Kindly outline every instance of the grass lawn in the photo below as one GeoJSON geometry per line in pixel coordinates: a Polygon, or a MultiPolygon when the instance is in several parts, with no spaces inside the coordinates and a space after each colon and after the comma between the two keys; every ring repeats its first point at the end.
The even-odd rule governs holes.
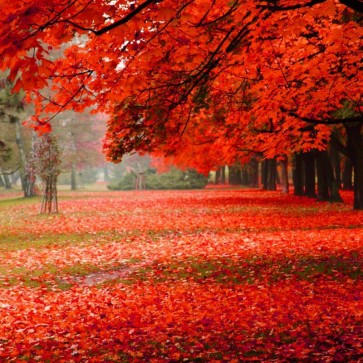
{"type": "Polygon", "coordinates": [[[0,362],[310,362],[363,362],[363,299],[362,292],[363,212],[351,210],[352,194],[343,193],[346,204],[319,203],[310,199],[248,189],[207,189],[198,191],[173,191],[115,192],[86,190],[77,192],[59,191],[59,214],[39,215],[40,198],[22,199],[21,194],[0,192],[0,362]]]}

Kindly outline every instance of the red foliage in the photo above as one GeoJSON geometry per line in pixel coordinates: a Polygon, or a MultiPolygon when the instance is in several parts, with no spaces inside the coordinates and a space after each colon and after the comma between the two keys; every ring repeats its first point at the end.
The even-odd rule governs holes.
{"type": "MultiPolygon", "coordinates": [[[[72,2],[40,0],[4,1],[0,11],[0,20],[4,25],[0,31],[0,49],[3,57],[2,68],[11,70],[9,78],[15,82],[15,92],[24,89],[36,104],[38,115],[44,117],[44,110],[53,113],[65,109],[83,110],[91,105],[111,115],[105,146],[110,158],[117,160],[126,152],[133,150],[183,154],[177,162],[186,162],[190,154],[204,156],[206,152],[216,166],[220,159],[232,158],[244,151],[260,151],[267,157],[314,148],[325,149],[332,128],[324,124],[346,102],[361,115],[362,84],[361,59],[361,5],[356,2],[332,0],[316,1],[232,1],[227,0],[187,2],[178,0],[140,1],[127,5],[121,0],[111,2],[78,0],[72,2]],[[321,124],[307,129],[306,119],[317,119],[321,124]],[[53,92],[48,98],[41,90],[50,83],[53,92]]],[[[39,127],[44,129],[46,120],[38,119],[39,127]]],[[[199,163],[207,162],[207,158],[200,157],[199,163]]]]}

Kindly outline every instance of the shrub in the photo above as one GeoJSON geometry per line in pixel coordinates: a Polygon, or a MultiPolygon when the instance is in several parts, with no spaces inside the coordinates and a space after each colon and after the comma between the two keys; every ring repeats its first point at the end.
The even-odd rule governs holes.
{"type": "Polygon", "coordinates": [[[135,189],[135,187],[136,175],[132,173],[127,173],[122,177],[120,181],[111,181],[111,182],[107,187],[108,189],[113,190],[131,190],[135,189]]]}
{"type": "MultiPolygon", "coordinates": [[[[192,169],[184,171],[174,168],[169,171],[168,173],[156,174],[149,170],[145,174],[145,178],[146,189],[151,190],[174,190],[197,189],[204,188],[208,182],[208,178],[192,169]]],[[[108,185],[108,189],[113,190],[131,190],[135,189],[136,174],[130,173],[123,176],[123,178],[119,181],[113,182],[108,185]]]]}

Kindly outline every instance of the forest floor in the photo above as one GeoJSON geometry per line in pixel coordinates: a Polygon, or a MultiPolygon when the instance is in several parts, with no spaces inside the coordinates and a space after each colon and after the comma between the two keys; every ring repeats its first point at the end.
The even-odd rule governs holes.
{"type": "Polygon", "coordinates": [[[40,198],[25,200],[15,193],[0,193],[0,362],[299,362],[363,362],[363,211],[352,211],[352,195],[348,192],[342,194],[346,204],[321,203],[310,199],[248,189],[219,189],[193,191],[154,191],[124,192],[60,191],[59,214],[39,215],[40,198]]]}

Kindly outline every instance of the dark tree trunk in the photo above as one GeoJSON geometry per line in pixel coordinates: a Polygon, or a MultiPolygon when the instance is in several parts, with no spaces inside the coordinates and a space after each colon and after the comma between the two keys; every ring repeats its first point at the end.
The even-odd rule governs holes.
{"type": "Polygon", "coordinates": [[[221,184],[225,184],[226,183],[226,179],[225,166],[222,166],[221,169],[221,184]]]}
{"type": "Polygon", "coordinates": [[[277,169],[276,171],[277,163],[275,158],[273,159],[267,159],[264,161],[263,172],[263,189],[266,190],[272,191],[276,190],[276,179],[277,169]]]}
{"type": "Polygon", "coordinates": [[[281,185],[282,183],[277,167],[277,161],[276,164],[276,183],[277,185],[281,185]]]}
{"type": "Polygon", "coordinates": [[[274,159],[270,159],[268,165],[268,190],[276,190],[277,169],[277,162],[275,158],[274,159]]]}
{"type": "Polygon", "coordinates": [[[215,176],[215,184],[219,184],[221,171],[219,167],[218,168],[216,171],[215,176]]]}
{"type": "Polygon", "coordinates": [[[225,166],[221,166],[220,168],[219,166],[216,172],[215,179],[215,184],[225,184],[226,180],[225,170],[225,166]]]}
{"type": "Polygon", "coordinates": [[[263,190],[267,190],[268,188],[268,162],[269,161],[265,160],[262,162],[261,175],[262,182],[263,188],[263,190]]]}
{"type": "Polygon", "coordinates": [[[282,192],[286,194],[290,193],[289,192],[289,188],[288,171],[288,160],[287,156],[284,156],[284,159],[280,161],[281,169],[281,178],[282,192]]]}
{"type": "Polygon", "coordinates": [[[341,202],[343,201],[339,193],[339,187],[336,181],[336,180],[330,160],[329,156],[327,151],[320,151],[322,152],[318,152],[318,163],[323,167],[324,177],[327,185],[328,195],[328,200],[331,202],[341,202]]]}
{"type": "Polygon", "coordinates": [[[353,165],[350,159],[349,158],[345,158],[344,164],[343,175],[343,190],[353,190],[353,184],[352,180],[353,174],[353,165]]]}
{"type": "Polygon", "coordinates": [[[252,158],[249,164],[250,168],[250,187],[258,187],[259,183],[259,169],[258,171],[259,165],[257,159],[253,158],[252,158]]]}
{"type": "Polygon", "coordinates": [[[25,198],[32,197],[36,195],[34,188],[34,184],[26,174],[21,174],[21,183],[24,195],[25,198]]]}
{"type": "Polygon", "coordinates": [[[332,166],[327,151],[321,151],[317,153],[317,160],[318,182],[318,200],[328,200],[332,202],[342,202],[342,199],[339,193],[339,189],[334,175],[332,166]]]}
{"type": "Polygon", "coordinates": [[[5,187],[5,182],[2,176],[0,174],[0,187],[5,187]]]}
{"type": "Polygon", "coordinates": [[[296,152],[295,157],[293,172],[293,173],[294,195],[299,196],[304,196],[304,167],[303,158],[301,153],[297,153],[296,152]]]}
{"type": "Polygon", "coordinates": [[[351,159],[353,165],[354,175],[354,200],[353,209],[358,210],[363,210],[363,143],[361,133],[363,122],[349,123],[344,125],[346,129],[347,133],[347,149],[351,159]]]}
{"type": "Polygon", "coordinates": [[[313,151],[303,153],[304,166],[305,176],[305,185],[304,192],[306,196],[311,198],[315,198],[317,197],[315,187],[315,156],[313,151]]]}
{"type": "Polygon", "coordinates": [[[321,152],[317,152],[316,163],[317,168],[318,188],[317,199],[320,201],[325,201],[329,200],[329,192],[327,178],[325,171],[325,160],[320,153],[321,152]]]}
{"type": "Polygon", "coordinates": [[[241,172],[241,184],[246,185],[246,186],[250,185],[250,177],[248,167],[244,167],[241,172]]]}
{"type": "Polygon", "coordinates": [[[242,184],[241,171],[239,166],[235,165],[231,165],[230,167],[229,165],[229,184],[235,185],[239,185],[242,184]]]}
{"type": "Polygon", "coordinates": [[[337,149],[333,146],[331,146],[330,149],[330,158],[332,162],[332,164],[334,168],[334,174],[337,186],[338,186],[338,189],[341,189],[342,180],[341,175],[341,155],[337,149]]]}

